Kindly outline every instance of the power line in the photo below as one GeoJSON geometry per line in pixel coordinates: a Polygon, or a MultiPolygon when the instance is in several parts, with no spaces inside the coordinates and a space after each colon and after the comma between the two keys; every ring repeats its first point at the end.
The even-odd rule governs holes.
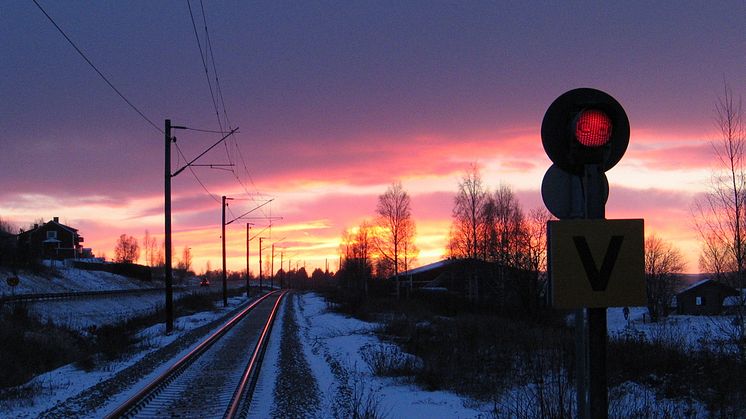
{"type": "MultiPolygon", "coordinates": [[[[198,33],[190,0],[187,0],[188,8],[204,71],[208,82],[211,98],[220,129],[223,130],[223,125],[220,116],[218,101],[215,97],[216,90],[221,105],[226,124],[229,130],[232,129],[220,83],[210,35],[203,1],[200,0],[200,6],[202,14],[205,36],[205,50],[203,50],[201,41],[198,33]],[[215,90],[213,90],[209,74],[208,64],[211,64],[215,79],[215,90]]],[[[240,147],[236,136],[234,134],[232,138],[240,160],[246,174],[257,195],[260,194],[248,169],[247,164],[240,147]]],[[[237,181],[248,197],[257,202],[257,199],[253,196],[246,184],[232,167],[230,170],[237,181]]],[[[224,145],[228,161],[231,165],[235,164],[226,140],[224,145]]],[[[267,217],[267,215],[262,208],[261,212],[267,217]]]]}
{"type": "MultiPolygon", "coordinates": [[[[199,178],[196,173],[191,166],[187,166],[187,167],[190,171],[194,177],[204,190],[212,199],[219,203],[221,202],[217,197],[217,196],[213,194],[208,190],[204,184],[199,178]]],[[[179,143],[174,143],[176,148],[178,152],[185,161],[188,161],[184,154],[181,150],[178,144],[179,143]]]]}
{"type": "Polygon", "coordinates": [[[227,107],[226,107],[220,84],[219,79],[212,47],[211,40],[208,29],[207,30],[206,14],[204,9],[203,0],[200,0],[200,4],[203,17],[204,24],[208,50],[209,50],[216,84],[216,88],[222,107],[225,118],[226,125],[231,129],[231,124],[227,114],[227,107]]]}
{"type": "Polygon", "coordinates": [[[215,109],[218,120],[219,127],[221,131],[223,130],[215,97],[209,75],[209,72],[206,60],[206,54],[203,50],[196,26],[196,24],[191,6],[190,0],[187,0],[188,8],[192,24],[200,55],[200,56],[205,74],[207,80],[211,98],[213,103],[213,108],[215,109]]]}
{"type": "Polygon", "coordinates": [[[112,89],[135,111],[152,126],[161,133],[165,133],[162,129],[146,116],[119,91],[109,80],[92,62],[68,36],[36,0],[33,0],[34,3],[56,28],[81,56],[112,89]]]}

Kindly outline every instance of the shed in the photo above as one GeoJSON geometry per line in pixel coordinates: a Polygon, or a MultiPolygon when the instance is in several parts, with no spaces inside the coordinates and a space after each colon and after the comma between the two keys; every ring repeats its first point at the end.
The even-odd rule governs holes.
{"type": "Polygon", "coordinates": [[[723,302],[726,297],[733,296],[738,296],[739,292],[734,288],[711,279],[705,279],[693,284],[676,295],[678,314],[701,315],[716,315],[721,313],[723,309],[723,302]]]}

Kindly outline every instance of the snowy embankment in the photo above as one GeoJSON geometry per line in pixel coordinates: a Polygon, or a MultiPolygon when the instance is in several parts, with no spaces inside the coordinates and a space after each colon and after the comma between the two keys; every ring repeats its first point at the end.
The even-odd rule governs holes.
{"type": "MultiPolygon", "coordinates": [[[[25,303],[31,312],[47,321],[51,321],[58,325],[80,330],[93,326],[116,323],[141,315],[149,314],[166,304],[164,294],[155,290],[163,287],[163,283],[155,281],[144,281],[102,271],[92,271],[58,266],[52,274],[41,275],[25,272],[18,274],[19,284],[15,287],[10,287],[5,280],[0,281],[0,296],[28,294],[60,293],[93,291],[152,290],[148,293],[83,298],[74,300],[49,300],[25,303]]],[[[174,292],[175,299],[186,291],[175,287],[174,292]]],[[[6,278],[12,276],[9,271],[1,271],[0,278],[6,278]]],[[[196,280],[192,280],[192,285],[196,284],[196,280]]]]}
{"type": "Polygon", "coordinates": [[[7,296],[19,294],[32,294],[66,292],[101,291],[110,290],[122,290],[146,288],[156,288],[163,285],[157,282],[150,282],[138,280],[115,274],[99,271],[93,271],[57,266],[52,273],[38,274],[24,272],[14,275],[9,270],[0,270],[0,296],[7,296]],[[9,286],[5,279],[16,275],[19,279],[18,285],[14,287],[9,286]]]}
{"type": "MultiPolygon", "coordinates": [[[[148,355],[175,342],[196,329],[219,319],[246,302],[246,297],[234,297],[229,299],[227,308],[221,306],[214,311],[200,312],[190,316],[176,317],[173,333],[165,335],[165,327],[162,322],[138,332],[141,343],[134,352],[122,359],[98,365],[93,370],[85,371],[73,365],[67,365],[36,377],[23,387],[34,389],[24,399],[0,400],[0,409],[3,413],[1,417],[16,418],[30,418],[44,416],[44,412],[63,404],[74,404],[73,400],[98,384],[110,379],[125,369],[135,366],[148,355]]],[[[95,418],[104,416],[149,382],[155,375],[169,366],[194,347],[197,343],[185,347],[170,360],[165,360],[159,368],[145,375],[138,381],[129,386],[129,391],[98,405],[96,411],[81,413],[78,417],[95,418]]],[[[99,301],[99,311],[103,313],[109,305],[109,301],[99,301]]]]}

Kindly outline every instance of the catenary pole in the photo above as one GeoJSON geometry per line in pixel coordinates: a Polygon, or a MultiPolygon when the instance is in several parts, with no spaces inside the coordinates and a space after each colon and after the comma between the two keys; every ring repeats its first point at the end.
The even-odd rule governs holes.
{"type": "Polygon", "coordinates": [[[164,268],[165,280],[165,293],[166,329],[166,333],[171,333],[173,329],[174,316],[173,309],[173,296],[172,281],[173,283],[171,244],[172,239],[171,224],[171,146],[172,139],[171,134],[171,119],[166,119],[164,130],[165,147],[164,182],[164,237],[165,264],[164,268]]]}

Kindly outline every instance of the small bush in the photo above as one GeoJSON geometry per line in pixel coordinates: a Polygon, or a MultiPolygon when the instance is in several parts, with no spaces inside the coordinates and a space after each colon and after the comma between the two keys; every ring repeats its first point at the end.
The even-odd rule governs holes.
{"type": "Polygon", "coordinates": [[[414,356],[404,353],[395,345],[388,344],[370,345],[371,344],[361,347],[361,356],[368,366],[373,375],[394,377],[413,376],[421,367],[421,363],[414,356]]]}

